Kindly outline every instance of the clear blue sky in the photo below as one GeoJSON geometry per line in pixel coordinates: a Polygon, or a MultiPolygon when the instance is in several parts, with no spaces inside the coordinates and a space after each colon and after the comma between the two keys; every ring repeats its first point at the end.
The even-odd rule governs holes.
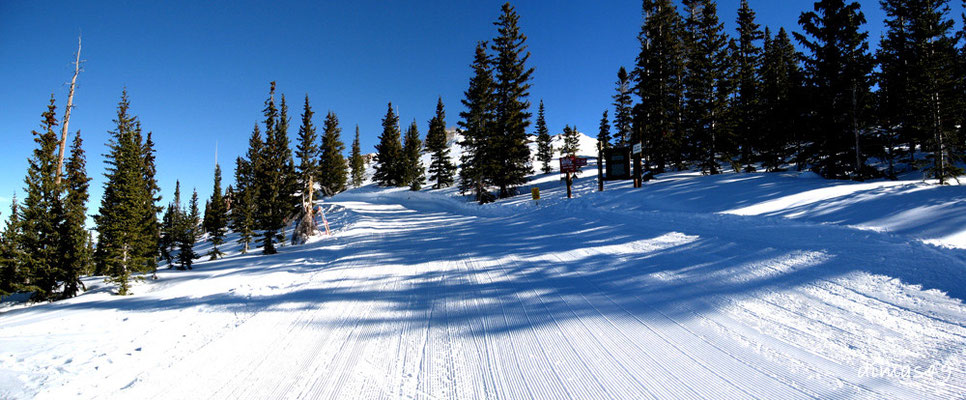
{"type": "MultiPolygon", "coordinates": [[[[83,33],[84,70],[79,79],[70,131],[82,130],[88,155],[88,172],[94,178],[90,213],[96,213],[102,192],[105,144],[122,88],[128,88],[133,110],[146,130],[153,130],[158,152],[158,172],[165,203],[170,200],[176,178],[188,192],[196,186],[203,200],[210,195],[216,142],[227,185],[231,180],[235,157],[243,153],[254,122],[260,120],[269,81],[278,81],[278,89],[288,97],[292,122],[289,134],[294,143],[303,96],[309,93],[319,127],[327,110],[337,112],[348,150],[356,123],[361,129],[363,152],[372,152],[388,101],[398,106],[403,124],[416,119],[424,136],[439,95],[447,106],[447,126],[456,125],[463,91],[467,84],[475,41],[492,39],[501,1],[351,1],[258,2],[242,1],[103,2],[93,1],[45,2],[0,0],[0,137],[0,210],[6,219],[10,196],[15,190],[22,199],[27,156],[34,147],[30,131],[37,128],[51,92],[55,94],[62,113],[78,33],[83,33]]],[[[560,132],[565,124],[575,124],[583,131],[594,135],[602,110],[609,108],[617,67],[632,65],[639,46],[636,38],[641,20],[640,1],[516,1],[515,5],[531,52],[530,65],[536,68],[531,95],[534,113],[540,98],[546,103],[548,123],[553,133],[560,132]]],[[[812,1],[750,0],[762,25],[797,30],[798,14],[812,6],[812,1]]],[[[876,0],[862,0],[873,44],[878,40],[883,15],[876,0]]],[[[718,13],[732,33],[738,0],[720,0],[718,13]]],[[[958,0],[952,7],[959,27],[961,8],[958,0]]]]}

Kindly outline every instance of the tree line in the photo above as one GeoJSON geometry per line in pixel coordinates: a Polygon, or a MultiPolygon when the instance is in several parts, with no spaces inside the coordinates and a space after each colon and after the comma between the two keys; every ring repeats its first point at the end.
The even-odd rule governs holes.
{"type": "Polygon", "coordinates": [[[695,167],[709,174],[719,173],[723,164],[737,171],[777,171],[792,163],[799,170],[809,168],[828,178],[860,180],[879,177],[896,178],[902,164],[907,168],[920,168],[943,185],[963,172],[955,162],[961,161],[966,144],[963,131],[966,115],[966,44],[956,44],[966,36],[966,29],[955,33],[948,0],[881,0],[887,29],[876,52],[870,51],[868,33],[860,29],[866,21],[858,3],[841,0],[819,0],[798,18],[801,32],[761,29],[747,0],[740,1],[734,38],[725,31],[713,0],[683,0],[681,13],[671,0],[644,0],[639,53],[632,71],[619,67],[613,100],[615,132],[611,138],[609,122],[605,111],[598,137],[606,145],[642,143],[645,169],[651,173],[695,167]],[[869,158],[877,158],[884,166],[878,169],[869,164],[869,158]],[[804,49],[797,51],[792,38],[804,49]]]}

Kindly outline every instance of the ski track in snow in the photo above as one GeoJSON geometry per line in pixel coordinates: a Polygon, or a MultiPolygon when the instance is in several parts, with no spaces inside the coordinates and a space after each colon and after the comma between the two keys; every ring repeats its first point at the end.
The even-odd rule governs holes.
{"type": "Polygon", "coordinates": [[[284,246],[278,256],[236,255],[214,262],[199,262],[191,272],[162,271],[160,281],[136,284],[134,296],[119,298],[97,290],[67,301],[0,313],[0,398],[130,398],[457,399],[480,398],[533,399],[561,398],[588,399],[958,398],[966,394],[966,305],[943,291],[966,283],[963,255],[883,233],[790,219],[643,209],[619,212],[596,206],[592,197],[540,206],[477,210],[433,194],[362,190],[346,192],[327,203],[336,234],[301,246],[284,246]]]}

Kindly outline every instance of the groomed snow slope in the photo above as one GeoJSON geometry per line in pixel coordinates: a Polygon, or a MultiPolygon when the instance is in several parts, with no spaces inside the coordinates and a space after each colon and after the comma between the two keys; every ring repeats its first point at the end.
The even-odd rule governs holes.
{"type": "Polygon", "coordinates": [[[194,272],[161,271],[159,280],[137,284],[133,297],[110,296],[103,286],[72,300],[8,310],[0,314],[0,398],[459,398],[627,398],[738,399],[813,398],[957,398],[966,393],[966,258],[964,250],[930,245],[918,240],[932,234],[920,216],[901,213],[925,204],[910,201],[904,210],[885,211],[862,201],[867,193],[900,199],[909,191],[946,205],[947,222],[966,207],[955,193],[881,183],[866,190],[842,190],[851,186],[776,174],[744,174],[715,177],[671,173],[636,190],[621,182],[598,194],[589,170],[577,184],[577,199],[566,200],[556,175],[536,178],[544,198],[538,206],[523,196],[481,207],[455,199],[452,190],[415,193],[367,188],[345,192],[325,204],[336,235],[301,246],[283,247],[277,256],[237,255],[237,248],[224,260],[197,263],[194,272]],[[911,225],[905,232],[885,222],[900,219],[911,225]]]}

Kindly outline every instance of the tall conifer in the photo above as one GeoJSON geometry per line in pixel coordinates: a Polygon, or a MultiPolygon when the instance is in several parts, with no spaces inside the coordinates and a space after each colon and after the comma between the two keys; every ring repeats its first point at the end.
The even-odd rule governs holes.
{"type": "Polygon", "coordinates": [[[613,104],[615,108],[613,121],[615,130],[614,135],[614,144],[621,147],[625,146],[629,143],[631,134],[633,105],[631,96],[632,92],[632,83],[631,78],[624,67],[622,65],[618,71],[613,104]]]}
{"type": "Polygon", "coordinates": [[[542,99],[539,104],[538,113],[536,123],[537,159],[541,164],[541,171],[545,174],[552,172],[553,149],[552,144],[552,138],[546,123],[545,116],[545,111],[542,99]]]}
{"type": "Polygon", "coordinates": [[[320,171],[319,180],[320,184],[334,194],[341,192],[345,190],[348,177],[347,163],[343,154],[345,146],[341,139],[341,130],[338,119],[335,112],[328,112],[324,123],[319,167],[320,171]]]}
{"type": "Polygon", "coordinates": [[[750,7],[747,0],[741,0],[737,18],[738,44],[737,52],[734,54],[736,67],[736,95],[734,109],[735,134],[740,148],[740,157],[739,162],[746,171],[754,171],[755,146],[760,142],[760,101],[759,97],[760,85],[760,71],[762,56],[762,50],[759,43],[763,38],[763,33],[755,20],[755,13],[750,7]]]}
{"type": "Polygon", "coordinates": [[[89,250],[89,234],[85,227],[87,215],[86,203],[89,197],[88,191],[90,179],[86,172],[86,157],[83,148],[83,142],[79,130],[75,136],[70,149],[70,156],[65,165],[65,186],[66,194],[64,200],[64,218],[58,235],[60,240],[60,250],[59,255],[61,268],[58,279],[63,285],[62,299],[75,296],[80,289],[85,287],[80,280],[81,275],[87,273],[91,270],[92,255],[89,250]]]}
{"type": "Polygon", "coordinates": [[[528,110],[531,105],[528,100],[531,76],[534,70],[525,66],[530,54],[527,50],[526,37],[518,28],[519,16],[509,2],[502,6],[501,17],[493,24],[498,27],[498,35],[493,41],[491,49],[496,53],[493,60],[495,76],[495,142],[494,157],[487,162],[492,162],[494,170],[491,177],[493,184],[499,187],[499,198],[506,198],[516,193],[516,187],[526,182],[532,171],[530,164],[530,153],[526,129],[529,125],[531,114],[528,110]]]}
{"type": "Polygon", "coordinates": [[[436,113],[433,118],[429,121],[429,129],[426,138],[426,150],[431,154],[431,162],[428,170],[429,174],[429,180],[434,181],[433,188],[437,189],[448,186],[453,184],[456,167],[451,161],[449,153],[449,147],[446,138],[445,112],[441,97],[440,97],[437,104],[436,113]]]}
{"type": "Polygon", "coordinates": [[[482,204],[492,201],[493,197],[488,188],[492,184],[493,164],[490,160],[494,157],[495,125],[495,85],[489,56],[486,54],[487,42],[477,42],[473,63],[471,65],[474,74],[470,79],[468,88],[464,93],[463,105],[466,111],[461,112],[459,125],[463,136],[460,174],[460,189],[463,193],[472,192],[476,200],[482,204]]]}
{"type": "Polygon", "coordinates": [[[398,122],[398,117],[392,107],[391,101],[388,105],[386,114],[382,121],[383,131],[379,138],[379,144],[376,145],[376,165],[373,180],[381,186],[405,186],[403,172],[404,160],[400,138],[400,132],[398,122]]]}
{"type": "Polygon", "coordinates": [[[420,158],[422,150],[422,144],[416,121],[414,120],[411,124],[406,132],[403,151],[404,157],[404,183],[409,186],[410,190],[417,191],[421,189],[424,178],[425,169],[420,158]]]}
{"type": "Polygon", "coordinates": [[[352,144],[350,160],[351,172],[351,181],[353,186],[357,187],[361,186],[365,178],[365,161],[361,153],[360,139],[359,134],[359,128],[356,124],[355,137],[352,144]]]}
{"type": "Polygon", "coordinates": [[[223,244],[228,221],[227,208],[222,192],[221,185],[221,170],[220,165],[216,164],[215,167],[213,188],[211,197],[208,203],[209,220],[207,221],[209,225],[205,227],[205,231],[208,232],[212,244],[212,248],[209,253],[210,259],[214,260],[225,254],[217,247],[223,244]]]}

